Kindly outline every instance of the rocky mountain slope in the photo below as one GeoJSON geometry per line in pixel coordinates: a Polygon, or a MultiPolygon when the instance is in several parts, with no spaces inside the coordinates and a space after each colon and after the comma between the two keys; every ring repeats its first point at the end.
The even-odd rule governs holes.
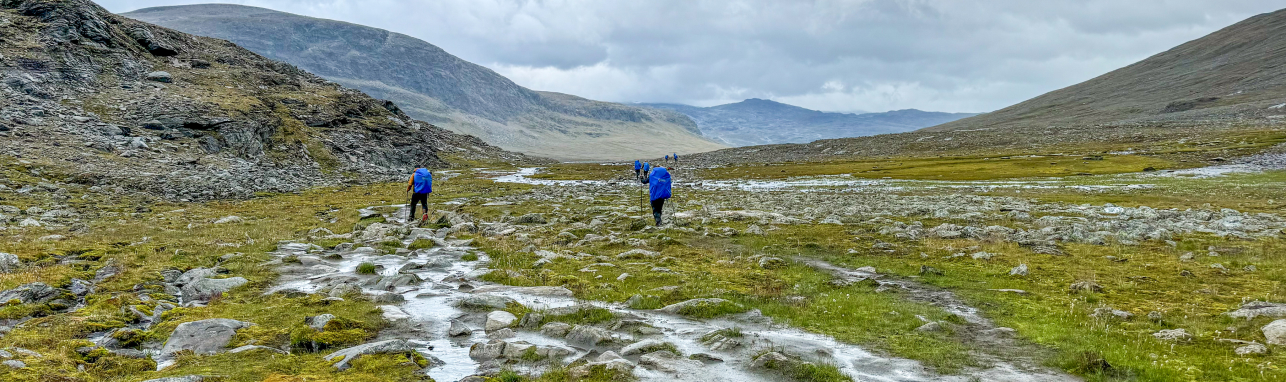
{"type": "Polygon", "coordinates": [[[817,140],[854,137],[905,132],[977,115],[970,113],[952,113],[928,112],[912,109],[875,113],[852,114],[823,112],[763,99],[748,99],[741,102],[703,108],[689,105],[656,103],[639,105],[677,111],[690,117],[696,122],[703,135],[720,142],[735,146],[744,146],[786,143],[805,143],[817,140]]]}
{"type": "Polygon", "coordinates": [[[998,111],[926,129],[934,132],[980,129],[1007,129],[1190,124],[1261,123],[1266,119],[1280,118],[1286,101],[1286,38],[1286,9],[1256,16],[1130,65],[1076,85],[1054,91],[998,111]]]}
{"type": "Polygon", "coordinates": [[[567,95],[529,90],[488,69],[460,59],[425,41],[380,29],[331,20],[312,18],[260,8],[220,4],[197,5],[150,8],[129,12],[125,16],[203,36],[225,39],[270,58],[286,62],[328,79],[398,103],[409,115],[455,131],[478,136],[490,143],[511,150],[564,159],[622,159],[657,156],[672,152],[688,153],[713,150],[723,147],[701,137],[695,124],[680,113],[594,101],[567,95]]]}
{"type": "Polygon", "coordinates": [[[225,41],[194,36],[114,15],[88,0],[25,0],[3,2],[0,8],[0,75],[2,79],[0,108],[0,154],[18,157],[24,165],[53,173],[68,174],[79,182],[155,193],[175,199],[201,199],[248,196],[261,191],[290,191],[344,180],[371,181],[399,178],[415,166],[448,167],[451,159],[523,160],[523,156],[504,152],[473,137],[461,135],[410,118],[395,105],[331,83],[288,64],[269,60],[225,41]]]}

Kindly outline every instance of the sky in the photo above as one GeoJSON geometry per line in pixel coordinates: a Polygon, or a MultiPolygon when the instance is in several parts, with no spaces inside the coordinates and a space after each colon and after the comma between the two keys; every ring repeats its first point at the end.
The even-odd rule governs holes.
{"type": "MultiPolygon", "coordinates": [[[[377,27],[423,39],[457,56],[489,68],[530,89],[560,92],[612,102],[663,102],[710,106],[757,97],[818,110],[844,112],[914,109],[953,112],[988,112],[1098,76],[1258,14],[1286,7],[1283,0],[846,0],[219,0],[377,27]]],[[[147,7],[210,2],[183,0],[97,0],[110,11],[120,13],[147,7]]]]}

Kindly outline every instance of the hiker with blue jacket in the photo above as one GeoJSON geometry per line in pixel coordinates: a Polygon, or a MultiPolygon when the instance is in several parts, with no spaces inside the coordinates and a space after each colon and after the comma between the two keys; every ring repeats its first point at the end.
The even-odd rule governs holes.
{"type": "Polygon", "coordinates": [[[665,200],[671,198],[671,186],[672,180],[670,174],[666,168],[658,166],[650,171],[642,182],[648,184],[652,210],[656,225],[660,227],[662,220],[662,213],[665,200]]]}
{"type": "Polygon", "coordinates": [[[642,165],[640,161],[636,160],[634,163],[634,170],[637,178],[641,175],[640,170],[641,172],[642,165]]]}
{"type": "Polygon", "coordinates": [[[425,218],[427,218],[429,208],[427,202],[428,197],[432,192],[432,174],[427,168],[416,168],[408,183],[407,192],[412,192],[408,222],[414,221],[416,216],[416,203],[418,202],[423,206],[425,218]]]}

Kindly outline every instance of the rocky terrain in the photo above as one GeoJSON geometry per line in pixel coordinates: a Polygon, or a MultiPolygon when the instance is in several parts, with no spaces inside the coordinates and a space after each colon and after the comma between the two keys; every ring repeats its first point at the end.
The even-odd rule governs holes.
{"type": "Polygon", "coordinates": [[[875,113],[834,113],[822,112],[762,99],[749,99],[741,102],[704,108],[679,104],[644,103],[639,105],[656,108],[672,110],[685,114],[694,120],[704,136],[732,146],[745,146],[790,143],[805,143],[820,140],[907,132],[975,115],[971,113],[952,113],[928,112],[912,109],[875,113]]]}
{"type": "Polygon", "coordinates": [[[23,166],[47,167],[50,174],[63,174],[86,184],[149,192],[175,199],[241,198],[261,191],[284,192],[353,179],[373,181],[399,176],[417,166],[448,167],[456,160],[526,160],[468,136],[460,135],[408,117],[397,106],[339,86],[284,63],[269,60],[224,41],[188,35],[108,13],[90,1],[13,1],[4,3],[0,17],[5,42],[0,52],[5,97],[0,102],[0,153],[20,159],[23,166]]]}
{"type": "Polygon", "coordinates": [[[312,18],[260,8],[225,4],[196,5],[150,8],[129,12],[124,16],[198,35],[226,39],[266,57],[286,62],[333,81],[397,103],[411,116],[460,133],[473,135],[505,149],[560,159],[597,160],[658,156],[674,152],[685,153],[707,151],[724,147],[701,137],[696,125],[680,113],[590,100],[563,94],[533,91],[520,86],[487,68],[462,60],[425,41],[389,31],[337,21],[312,18]]]}

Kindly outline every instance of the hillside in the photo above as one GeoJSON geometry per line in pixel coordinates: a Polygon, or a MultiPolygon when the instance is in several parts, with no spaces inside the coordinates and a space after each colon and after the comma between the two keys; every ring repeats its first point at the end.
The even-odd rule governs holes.
{"type": "Polygon", "coordinates": [[[1130,65],[1076,85],[1053,91],[998,111],[925,129],[934,132],[980,129],[1012,129],[1058,127],[1128,126],[1170,124],[1216,124],[1224,122],[1261,123],[1279,118],[1286,100],[1286,38],[1286,9],[1256,16],[1130,65]]]}
{"type": "Polygon", "coordinates": [[[490,160],[523,160],[523,156],[504,152],[473,137],[460,135],[408,117],[395,104],[344,88],[289,65],[264,58],[225,41],[193,36],[114,15],[88,1],[29,0],[4,2],[0,19],[0,75],[4,79],[0,104],[0,154],[14,156],[36,173],[71,174],[77,182],[152,193],[177,200],[249,196],[259,191],[283,192],[345,181],[369,182],[399,178],[415,166],[450,167],[451,159],[490,160]]]}
{"type": "Polygon", "coordinates": [[[208,4],[140,9],[124,16],[200,35],[229,40],[261,55],[288,63],[348,87],[359,89],[376,97],[395,101],[411,116],[457,132],[474,135],[506,149],[562,159],[624,159],[657,156],[675,151],[684,153],[706,151],[723,147],[700,137],[696,125],[682,115],[670,112],[596,101],[527,89],[484,67],[460,59],[431,44],[409,36],[360,25],[238,5],[208,4]]]}
{"type": "Polygon", "coordinates": [[[968,113],[951,113],[929,112],[911,109],[877,113],[852,114],[848,113],[828,113],[762,99],[748,99],[741,102],[704,108],[686,105],[657,103],[639,105],[676,111],[687,115],[696,122],[703,135],[716,141],[735,146],[744,146],[786,143],[805,143],[817,140],[853,137],[906,132],[975,115],[968,113]]]}

